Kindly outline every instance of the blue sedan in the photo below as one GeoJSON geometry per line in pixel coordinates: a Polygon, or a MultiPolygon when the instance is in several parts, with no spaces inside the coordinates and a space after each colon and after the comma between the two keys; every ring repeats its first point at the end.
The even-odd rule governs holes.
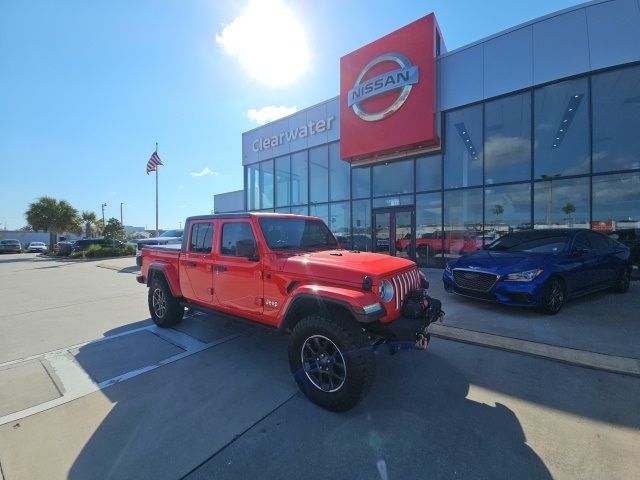
{"type": "Polygon", "coordinates": [[[442,277],[446,291],[474,298],[498,302],[509,306],[532,307],[550,315],[558,313],[567,299],[610,288],[619,293],[629,291],[631,267],[629,248],[607,236],[594,231],[583,229],[544,229],[523,231],[505,235],[476,252],[465,255],[447,264],[442,277]]]}

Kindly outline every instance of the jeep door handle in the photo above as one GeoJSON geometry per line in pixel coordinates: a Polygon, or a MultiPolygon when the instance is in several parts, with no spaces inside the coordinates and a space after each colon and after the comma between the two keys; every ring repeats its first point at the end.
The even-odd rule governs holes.
{"type": "Polygon", "coordinates": [[[214,268],[214,270],[219,272],[223,272],[227,271],[227,267],[224,265],[216,265],[214,268]]]}
{"type": "Polygon", "coordinates": [[[192,268],[196,267],[197,265],[197,263],[196,262],[188,261],[190,262],[186,262],[186,266],[192,268]]]}

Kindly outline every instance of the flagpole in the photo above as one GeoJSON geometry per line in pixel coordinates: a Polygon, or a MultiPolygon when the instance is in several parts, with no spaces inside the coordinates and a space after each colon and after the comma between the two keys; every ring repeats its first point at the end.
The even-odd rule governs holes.
{"type": "MultiPolygon", "coordinates": [[[[159,166],[157,165],[155,169],[156,179],[156,237],[159,236],[158,221],[158,174],[159,166]]],[[[158,143],[156,141],[156,146],[155,153],[157,154],[158,143]]]]}

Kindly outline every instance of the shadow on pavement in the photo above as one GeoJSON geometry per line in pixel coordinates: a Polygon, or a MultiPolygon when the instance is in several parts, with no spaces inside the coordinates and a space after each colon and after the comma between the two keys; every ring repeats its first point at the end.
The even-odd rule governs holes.
{"type": "Polygon", "coordinates": [[[464,373],[439,355],[404,352],[392,358],[378,358],[378,380],[371,393],[359,406],[343,414],[334,414],[315,407],[299,395],[193,473],[188,479],[267,478],[289,479],[304,478],[396,479],[415,478],[443,479],[456,478],[490,479],[503,478],[552,478],[544,463],[526,443],[526,438],[517,416],[507,407],[498,403],[493,406],[468,399],[469,383],[464,373]],[[274,459],[274,445],[281,452],[287,452],[285,461],[274,459]]]}

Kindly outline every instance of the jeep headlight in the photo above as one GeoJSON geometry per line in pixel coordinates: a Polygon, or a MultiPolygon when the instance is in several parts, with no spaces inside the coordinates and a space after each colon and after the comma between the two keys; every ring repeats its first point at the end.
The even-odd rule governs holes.
{"type": "Polygon", "coordinates": [[[541,269],[534,269],[536,270],[531,270],[509,274],[505,276],[505,280],[512,281],[516,281],[527,282],[531,281],[541,274],[544,271],[541,269]]]}
{"type": "Polygon", "coordinates": [[[393,299],[394,295],[394,291],[392,283],[388,280],[383,280],[380,284],[378,288],[379,295],[383,302],[387,303],[393,299]]]}

